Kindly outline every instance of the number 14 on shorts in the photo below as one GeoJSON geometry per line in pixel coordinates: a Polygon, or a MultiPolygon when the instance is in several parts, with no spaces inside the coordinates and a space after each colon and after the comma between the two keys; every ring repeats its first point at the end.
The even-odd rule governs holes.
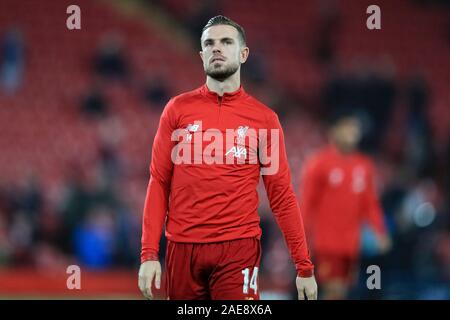
{"type": "Polygon", "coordinates": [[[254,294],[256,294],[258,288],[257,284],[258,272],[258,267],[254,267],[250,279],[250,268],[246,268],[242,270],[242,273],[244,277],[243,282],[243,292],[244,294],[248,294],[249,288],[254,290],[254,294]]]}

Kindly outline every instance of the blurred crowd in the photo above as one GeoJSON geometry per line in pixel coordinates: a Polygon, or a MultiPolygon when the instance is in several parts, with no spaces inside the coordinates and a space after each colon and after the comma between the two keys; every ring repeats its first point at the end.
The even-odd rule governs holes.
{"type": "Polygon", "coordinates": [[[102,142],[99,147],[96,160],[87,167],[74,163],[62,185],[51,191],[44,189],[35,173],[31,170],[13,185],[1,185],[0,190],[0,265],[15,267],[34,267],[50,270],[75,263],[94,269],[103,269],[113,267],[127,267],[136,266],[139,262],[139,249],[140,219],[139,214],[133,214],[126,201],[121,185],[125,169],[119,153],[114,144],[114,140],[120,130],[115,119],[102,119],[100,132],[105,132],[102,142]]]}
{"type": "MultiPolygon", "coordinates": [[[[332,39],[327,40],[329,30],[339,23],[337,16],[330,15],[323,19],[321,43],[316,44],[315,57],[329,72],[321,87],[316,110],[309,110],[307,116],[314,119],[340,108],[351,108],[357,110],[364,122],[365,131],[361,149],[374,158],[379,170],[379,190],[387,225],[393,244],[391,251],[383,255],[377,254],[370,230],[362,231],[362,255],[359,285],[352,290],[354,298],[450,298],[450,147],[450,143],[438,152],[431,133],[431,125],[427,112],[433,96],[429,82],[422,70],[413,70],[407,80],[397,77],[395,64],[386,56],[377,61],[369,59],[354,61],[351,68],[342,69],[333,52],[332,39]],[[383,269],[383,291],[368,291],[365,287],[365,266],[378,263],[383,269]],[[404,122],[398,120],[398,114],[406,114],[404,122]]],[[[35,267],[49,270],[75,262],[83,266],[100,270],[116,267],[137,268],[139,261],[141,226],[141,213],[130,206],[122,189],[122,184],[129,169],[118,147],[121,125],[110,108],[102,89],[111,82],[118,82],[126,88],[134,85],[129,60],[118,37],[108,34],[92,53],[92,73],[94,81],[90,89],[80,99],[80,114],[86,116],[86,121],[97,121],[99,125],[99,142],[96,160],[84,167],[74,162],[65,181],[58,190],[49,191],[42,188],[39,176],[31,169],[11,185],[0,184],[0,267],[35,267]]],[[[285,295],[273,295],[280,298],[292,297],[294,290],[291,278],[283,275],[294,273],[283,239],[263,198],[261,213],[263,256],[261,274],[272,287],[285,289],[285,295]]],[[[18,26],[0,35],[0,84],[3,93],[14,96],[27,66],[26,39],[18,26]]],[[[282,120],[298,114],[294,107],[299,103],[294,96],[283,96],[283,101],[276,100],[277,84],[272,80],[266,57],[254,50],[243,72],[245,85],[273,90],[273,100],[282,120]],[[293,107],[283,109],[281,105],[293,107]]],[[[179,25],[192,34],[192,42],[197,44],[201,28],[220,9],[219,2],[204,1],[185,16],[179,25]]],[[[172,94],[168,84],[155,73],[139,85],[141,98],[159,112],[172,94]]],[[[156,1],[152,3],[177,18],[177,14],[165,1],[156,1]]],[[[164,239],[160,255],[164,258],[164,239]]],[[[415,1],[422,4],[433,5],[425,1],[415,1]]],[[[323,143],[327,138],[322,131],[323,143]]],[[[440,5],[446,1],[433,1],[440,5]]]]}

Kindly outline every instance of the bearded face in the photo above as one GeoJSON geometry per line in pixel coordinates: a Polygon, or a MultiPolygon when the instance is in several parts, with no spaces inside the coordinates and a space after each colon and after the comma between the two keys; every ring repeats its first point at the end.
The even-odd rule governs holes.
{"type": "Polygon", "coordinates": [[[238,32],[234,27],[227,25],[219,25],[210,27],[203,32],[201,41],[202,47],[202,51],[200,52],[203,62],[204,70],[207,76],[219,81],[223,81],[237,72],[240,68],[241,63],[245,62],[246,56],[245,58],[241,57],[241,53],[242,45],[240,41],[238,32]]]}
{"type": "Polygon", "coordinates": [[[240,66],[241,65],[237,62],[225,62],[218,61],[214,62],[209,64],[210,65],[205,66],[205,73],[212,78],[219,81],[223,81],[237,72],[240,66]]]}

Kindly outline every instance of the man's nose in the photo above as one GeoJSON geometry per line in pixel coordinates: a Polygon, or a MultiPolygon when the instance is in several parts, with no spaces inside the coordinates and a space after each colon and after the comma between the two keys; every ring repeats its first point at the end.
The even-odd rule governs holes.
{"type": "Polygon", "coordinates": [[[221,53],[221,49],[219,44],[215,44],[212,51],[214,54],[221,53]]]}

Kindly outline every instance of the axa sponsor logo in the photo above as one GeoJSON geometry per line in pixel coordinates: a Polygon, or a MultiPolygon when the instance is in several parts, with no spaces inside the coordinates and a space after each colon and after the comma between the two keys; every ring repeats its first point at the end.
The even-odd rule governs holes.
{"type": "Polygon", "coordinates": [[[230,154],[237,158],[241,158],[241,157],[245,159],[247,156],[247,149],[244,147],[233,146],[231,149],[226,152],[225,156],[227,156],[230,154]]]}

